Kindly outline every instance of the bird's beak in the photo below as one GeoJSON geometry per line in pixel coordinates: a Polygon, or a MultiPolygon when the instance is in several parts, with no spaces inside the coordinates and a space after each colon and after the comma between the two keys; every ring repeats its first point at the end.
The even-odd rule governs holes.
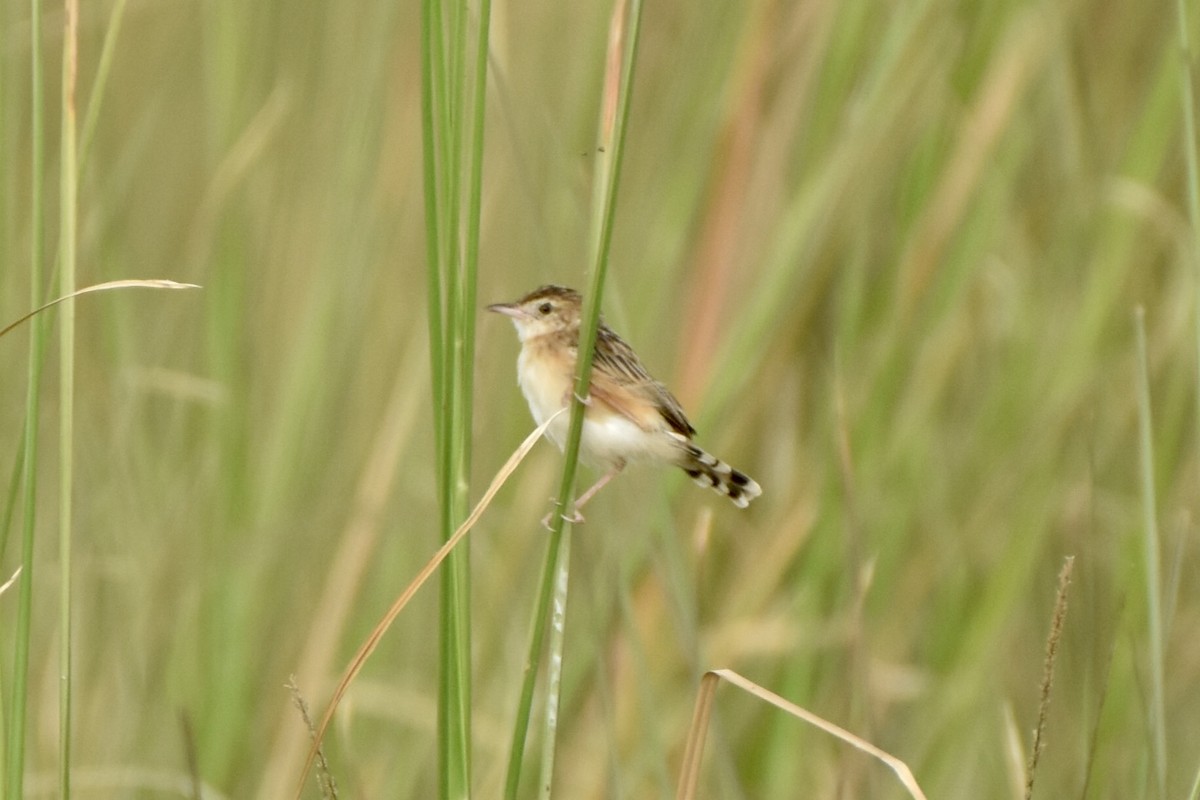
{"type": "Polygon", "coordinates": [[[490,305],[487,308],[488,311],[499,313],[515,319],[519,319],[525,316],[519,305],[512,303],[499,303],[490,305]]]}

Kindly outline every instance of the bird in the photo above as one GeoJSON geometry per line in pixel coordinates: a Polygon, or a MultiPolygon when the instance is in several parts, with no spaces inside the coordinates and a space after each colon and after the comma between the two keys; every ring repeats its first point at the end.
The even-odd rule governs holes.
{"type": "MultiPolygon", "coordinates": [[[[584,419],[580,445],[580,461],[605,471],[600,480],[576,499],[572,522],[583,521],[578,510],[631,462],[678,466],[700,486],[709,487],[744,509],[763,492],[755,480],[704,450],[694,442],[695,431],[673,393],[649,373],[631,347],[601,319],[597,329],[589,391],[584,403],[584,419]]],[[[489,305],[486,310],[510,317],[522,346],[518,359],[518,383],[539,426],[568,406],[574,394],[583,298],[576,290],[557,285],[544,285],[515,301],[489,305]]],[[[566,415],[557,414],[544,434],[561,449],[565,448],[569,425],[566,415]]]]}

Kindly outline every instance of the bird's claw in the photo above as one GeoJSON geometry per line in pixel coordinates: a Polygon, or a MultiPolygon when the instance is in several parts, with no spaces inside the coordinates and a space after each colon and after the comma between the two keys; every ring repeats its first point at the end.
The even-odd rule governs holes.
{"type": "MultiPolygon", "coordinates": [[[[574,525],[577,525],[585,522],[583,515],[577,510],[570,514],[562,514],[560,515],[563,520],[574,525]]],[[[541,525],[549,531],[553,530],[551,523],[555,512],[551,512],[541,519],[541,525]]]]}

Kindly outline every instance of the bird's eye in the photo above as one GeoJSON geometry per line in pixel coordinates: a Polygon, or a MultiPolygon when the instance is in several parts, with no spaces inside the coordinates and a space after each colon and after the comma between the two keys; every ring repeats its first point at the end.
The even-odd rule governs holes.
{"type": "Polygon", "coordinates": [[[548,315],[552,311],[553,307],[550,302],[543,302],[538,308],[539,313],[543,315],[548,315]]]}

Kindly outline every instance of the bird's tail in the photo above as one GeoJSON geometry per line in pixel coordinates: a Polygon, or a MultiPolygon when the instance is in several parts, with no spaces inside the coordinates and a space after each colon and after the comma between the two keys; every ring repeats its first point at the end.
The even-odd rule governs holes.
{"type": "Polygon", "coordinates": [[[761,486],[751,478],[696,446],[688,441],[680,466],[693,480],[697,485],[708,487],[721,494],[727,496],[738,508],[746,508],[750,502],[762,493],[761,486]]]}

